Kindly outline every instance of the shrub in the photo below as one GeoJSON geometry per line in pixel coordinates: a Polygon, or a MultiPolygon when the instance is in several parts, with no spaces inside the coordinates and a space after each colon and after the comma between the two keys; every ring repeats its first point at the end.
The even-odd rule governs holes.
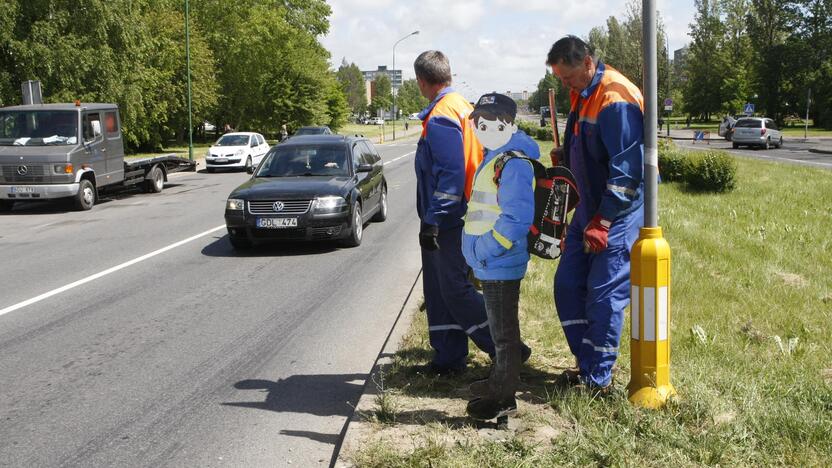
{"type": "Polygon", "coordinates": [[[724,192],[731,191],[735,187],[737,166],[735,161],[726,153],[722,151],[708,151],[696,158],[690,166],[684,170],[685,174],[685,180],[689,187],[695,190],[718,192],[724,192]]]}
{"type": "Polygon", "coordinates": [[[539,128],[536,123],[519,119],[515,121],[518,127],[518,128],[528,135],[533,138],[536,136],[537,129],[539,128]]]}
{"type": "Polygon", "coordinates": [[[537,128],[535,136],[538,140],[545,141],[553,141],[553,133],[551,127],[544,127],[540,128],[537,128]]]}
{"type": "Polygon", "coordinates": [[[662,181],[669,182],[684,182],[685,178],[685,174],[689,161],[685,152],[680,151],[672,141],[660,140],[658,151],[658,161],[659,169],[662,181]]]}

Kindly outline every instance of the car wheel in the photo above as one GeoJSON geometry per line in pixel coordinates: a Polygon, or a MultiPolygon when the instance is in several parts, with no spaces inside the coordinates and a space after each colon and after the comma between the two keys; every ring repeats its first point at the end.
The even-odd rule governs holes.
{"type": "Polygon", "coordinates": [[[162,191],[164,186],[164,173],[162,169],[158,166],[154,166],[149,173],[149,178],[144,181],[143,188],[144,192],[149,193],[158,193],[162,191]]]}
{"type": "Polygon", "coordinates": [[[386,185],[382,185],[382,188],[378,210],[372,219],[373,222],[383,222],[387,219],[388,209],[387,190],[386,185]]]}
{"type": "Polygon", "coordinates": [[[733,149],[737,149],[739,148],[739,144],[734,142],[733,144],[732,142],[732,147],[733,149]]]}
{"type": "Polygon", "coordinates": [[[353,214],[350,228],[351,231],[349,236],[344,240],[343,244],[348,247],[356,247],[360,245],[363,237],[363,225],[362,212],[360,203],[356,201],[353,208],[353,214]]]}
{"type": "Polygon", "coordinates": [[[82,211],[90,210],[94,206],[96,199],[96,190],[94,185],[88,179],[82,179],[79,184],[79,191],[73,198],[74,206],[77,210],[82,211]]]}
{"type": "Polygon", "coordinates": [[[14,207],[15,201],[11,200],[0,200],[0,212],[5,212],[12,211],[13,207],[14,207]]]}
{"type": "Polygon", "coordinates": [[[782,136],[781,136],[778,141],[777,146],[778,150],[780,148],[782,148],[783,142],[782,136]]]}
{"type": "Polygon", "coordinates": [[[252,243],[247,237],[243,236],[229,234],[228,238],[230,243],[235,250],[247,250],[252,248],[252,243]]]}
{"type": "Polygon", "coordinates": [[[248,156],[244,168],[244,169],[247,173],[252,166],[252,160],[251,156],[248,156]]]}
{"type": "Polygon", "coordinates": [[[772,147],[771,146],[770,138],[767,138],[763,146],[763,149],[768,150],[772,147]]]}

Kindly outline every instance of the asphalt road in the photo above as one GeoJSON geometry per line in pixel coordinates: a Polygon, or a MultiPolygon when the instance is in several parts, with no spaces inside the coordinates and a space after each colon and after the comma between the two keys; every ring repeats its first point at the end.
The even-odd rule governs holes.
{"type": "Polygon", "coordinates": [[[732,143],[721,138],[712,139],[709,143],[698,141],[694,144],[691,140],[675,140],[676,145],[690,149],[719,149],[738,156],[760,159],[827,169],[832,169],[832,155],[810,152],[809,149],[817,146],[816,142],[805,142],[800,139],[792,139],[784,137],[783,147],[766,150],[758,148],[750,148],[743,146],[737,149],[732,149],[732,143]]]}
{"type": "Polygon", "coordinates": [[[343,250],[326,244],[270,246],[237,255],[227,242],[223,218],[224,202],[231,190],[248,176],[243,173],[190,173],[174,175],[161,194],[125,193],[105,200],[88,212],[65,211],[57,205],[26,204],[0,216],[0,247],[3,257],[0,285],[0,466],[327,466],[381,347],[417,277],[420,266],[415,209],[414,142],[407,143],[380,147],[388,182],[390,215],[386,222],[368,225],[361,247],[343,250]]]}

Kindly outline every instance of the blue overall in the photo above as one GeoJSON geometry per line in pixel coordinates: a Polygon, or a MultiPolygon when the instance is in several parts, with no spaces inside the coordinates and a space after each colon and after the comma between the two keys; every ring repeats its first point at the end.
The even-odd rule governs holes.
{"type": "Polygon", "coordinates": [[[567,232],[565,252],[559,262],[554,281],[555,305],[571,352],[576,356],[582,380],[592,386],[604,387],[610,383],[612,367],[617,359],[625,309],[630,301],[630,251],[643,225],[643,102],[639,89],[617,71],[599,62],[597,72],[589,86],[580,93],[572,93],[572,105],[566,128],[570,133],[566,161],[575,175],[581,199],[567,232]],[[583,230],[596,213],[611,221],[607,248],[598,254],[583,253],[583,230]]]}
{"type": "Polygon", "coordinates": [[[433,365],[440,368],[460,370],[465,368],[468,351],[468,336],[483,351],[493,356],[495,351],[488,324],[483,297],[474,287],[468,278],[469,268],[464,259],[461,246],[464,213],[467,205],[465,197],[466,180],[473,180],[473,172],[482,155],[469,155],[472,141],[466,141],[466,137],[474,138],[471,129],[464,127],[472,109],[466,100],[449,88],[445,88],[421,114],[424,130],[418,144],[415,159],[417,182],[417,210],[422,223],[437,226],[439,230],[438,240],[440,248],[434,251],[422,249],[423,285],[431,345],[435,351],[433,365]],[[468,160],[477,156],[477,163],[468,160]]]}

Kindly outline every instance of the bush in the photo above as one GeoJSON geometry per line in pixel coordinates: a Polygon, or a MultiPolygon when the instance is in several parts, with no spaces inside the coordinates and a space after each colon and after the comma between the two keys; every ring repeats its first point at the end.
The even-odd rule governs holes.
{"type": "Polygon", "coordinates": [[[737,166],[735,161],[726,153],[722,151],[708,151],[695,159],[689,168],[685,169],[685,180],[689,187],[695,190],[718,192],[724,192],[731,191],[735,187],[737,166]]]}
{"type": "Polygon", "coordinates": [[[541,128],[537,128],[535,136],[537,140],[546,141],[553,141],[553,133],[551,128],[547,127],[543,127],[541,128]]]}
{"type": "Polygon", "coordinates": [[[539,128],[536,123],[519,119],[515,121],[518,127],[518,128],[528,135],[533,138],[536,136],[537,129],[539,128]]]}
{"type": "Polygon", "coordinates": [[[662,181],[669,182],[684,182],[685,178],[686,167],[688,164],[688,159],[685,153],[679,150],[672,141],[659,140],[658,161],[659,169],[662,181]]]}

